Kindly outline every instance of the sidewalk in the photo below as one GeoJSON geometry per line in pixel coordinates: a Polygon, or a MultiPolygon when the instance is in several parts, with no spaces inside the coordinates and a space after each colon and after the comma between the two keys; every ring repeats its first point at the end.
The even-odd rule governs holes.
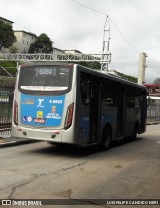
{"type": "Polygon", "coordinates": [[[33,142],[35,142],[35,140],[20,138],[6,137],[2,137],[0,134],[0,148],[5,147],[13,146],[18,145],[25,144],[33,142]]]}

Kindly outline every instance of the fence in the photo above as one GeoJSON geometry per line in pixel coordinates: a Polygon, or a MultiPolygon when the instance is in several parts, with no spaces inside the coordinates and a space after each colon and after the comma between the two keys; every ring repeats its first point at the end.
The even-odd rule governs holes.
{"type": "Polygon", "coordinates": [[[13,97],[14,93],[15,82],[15,78],[8,77],[4,76],[0,76],[0,137],[4,135],[5,135],[9,134],[11,130],[11,126],[12,110],[13,97]]]}
{"type": "Polygon", "coordinates": [[[160,100],[156,100],[152,101],[147,110],[147,123],[149,124],[156,123],[160,123],[160,100]]]}

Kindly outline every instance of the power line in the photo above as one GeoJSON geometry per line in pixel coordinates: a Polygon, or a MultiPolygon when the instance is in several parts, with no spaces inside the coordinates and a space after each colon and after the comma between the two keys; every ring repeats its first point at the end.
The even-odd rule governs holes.
{"type": "Polygon", "coordinates": [[[151,65],[148,63],[147,64],[150,68],[150,69],[159,75],[160,75],[160,72],[155,69],[153,69],[151,65]]]}
{"type": "Polygon", "coordinates": [[[138,52],[132,44],[125,36],[120,30],[110,17],[109,18],[110,20],[114,26],[121,35],[125,40],[131,48],[135,53],[139,53],[138,52]]]}
{"type": "MultiPolygon", "coordinates": [[[[108,18],[112,24],[121,35],[128,44],[133,51],[137,54],[139,54],[139,53],[135,47],[133,45],[126,37],[120,30],[116,24],[114,22],[108,15],[103,12],[97,10],[85,5],[78,2],[79,1],[71,0],[73,2],[83,7],[95,12],[105,16],[108,17],[108,18]]],[[[148,64],[148,65],[150,68],[151,69],[157,73],[158,74],[160,74],[159,72],[158,72],[154,69],[148,64]]]]}
{"type": "Polygon", "coordinates": [[[102,12],[97,10],[85,5],[78,2],[74,0],[70,0],[77,4],[90,10],[105,16],[109,18],[113,25],[121,35],[131,48],[135,53],[139,53],[138,52],[132,44],[125,36],[120,30],[118,27],[108,15],[102,12]]]}
{"type": "Polygon", "coordinates": [[[70,0],[77,4],[88,9],[100,14],[107,16],[108,15],[102,12],[97,10],[85,5],[78,2],[74,0],[70,0]]]}

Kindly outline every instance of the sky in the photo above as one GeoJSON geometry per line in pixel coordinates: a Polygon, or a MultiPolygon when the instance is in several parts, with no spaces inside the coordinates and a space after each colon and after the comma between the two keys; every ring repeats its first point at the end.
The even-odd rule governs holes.
{"type": "MultiPolygon", "coordinates": [[[[112,59],[108,69],[113,69],[125,74],[138,77],[138,70],[139,54],[142,52],[147,53],[145,79],[146,83],[152,83],[156,78],[160,78],[160,0],[78,0],[0,0],[0,16],[14,22],[13,27],[14,30],[22,30],[36,34],[38,36],[42,33],[46,33],[53,42],[54,47],[65,50],[70,49],[74,49],[79,50],[83,53],[102,53],[104,27],[107,14],[109,16],[110,32],[110,46],[109,48],[112,55],[112,59]]],[[[106,39],[108,33],[106,31],[106,39]]]]}

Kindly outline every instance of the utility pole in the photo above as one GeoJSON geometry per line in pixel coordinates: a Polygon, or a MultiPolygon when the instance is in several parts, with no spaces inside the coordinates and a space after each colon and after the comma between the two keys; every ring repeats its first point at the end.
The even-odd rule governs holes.
{"type": "Polygon", "coordinates": [[[143,85],[145,81],[145,75],[146,61],[146,57],[147,57],[146,53],[143,52],[139,54],[139,59],[138,74],[138,83],[139,85],[143,85]]]}
{"type": "Polygon", "coordinates": [[[110,40],[110,26],[108,14],[105,21],[104,29],[103,38],[102,56],[102,60],[105,60],[104,61],[104,62],[102,61],[101,63],[101,71],[108,71],[108,66],[111,60],[111,53],[109,52],[110,40]],[[107,60],[109,61],[106,61],[107,60]]]}

